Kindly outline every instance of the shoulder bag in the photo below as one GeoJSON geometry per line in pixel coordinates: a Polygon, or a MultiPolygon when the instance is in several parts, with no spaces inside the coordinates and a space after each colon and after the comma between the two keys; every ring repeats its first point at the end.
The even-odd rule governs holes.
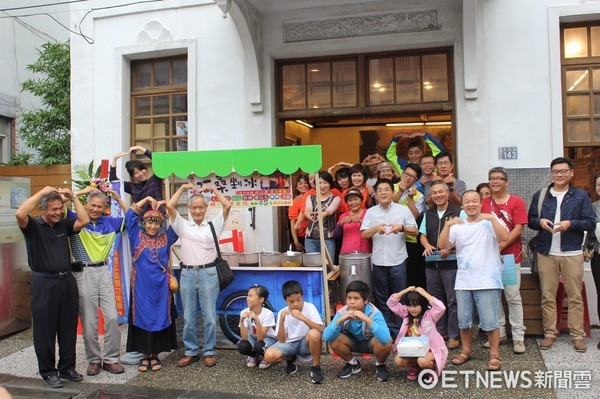
{"type": "Polygon", "coordinates": [[[220,288],[222,290],[229,286],[233,280],[234,280],[235,276],[226,260],[222,258],[216,233],[212,222],[207,222],[210,226],[214,241],[217,253],[217,257],[214,262],[215,262],[216,267],[218,275],[220,288]]]}
{"type": "MultiPolygon", "coordinates": [[[[538,276],[538,269],[537,248],[540,231],[535,236],[530,239],[528,243],[529,251],[530,251],[531,273],[538,276]]],[[[538,214],[538,218],[541,218],[541,213],[543,201],[549,188],[545,187],[540,191],[540,195],[538,199],[537,208],[538,214]]]]}

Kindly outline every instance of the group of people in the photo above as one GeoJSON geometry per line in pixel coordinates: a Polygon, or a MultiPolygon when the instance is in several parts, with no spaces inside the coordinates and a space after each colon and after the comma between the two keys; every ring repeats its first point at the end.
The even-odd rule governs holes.
{"type": "MultiPolygon", "coordinates": [[[[487,333],[488,339],[484,346],[490,348],[489,371],[501,368],[498,345],[507,342],[506,320],[501,295],[506,299],[514,354],[525,353],[523,308],[520,290],[521,264],[525,250],[521,240],[524,226],[539,231],[536,252],[539,268],[544,337],[539,347],[550,350],[557,338],[556,295],[561,277],[569,300],[568,322],[574,350],[581,352],[588,350],[584,339],[582,287],[584,237],[595,243],[592,267],[597,289],[600,285],[600,259],[598,252],[600,217],[600,200],[593,204],[585,191],[573,185],[574,166],[569,158],[558,157],[550,163],[552,184],[534,194],[528,210],[523,199],[509,192],[509,174],[504,167],[490,168],[487,182],[480,184],[476,190],[468,190],[464,182],[454,177],[452,156],[432,136],[423,137],[431,152],[426,154],[422,139],[410,141],[407,161],[396,155],[398,136],[391,140],[386,159],[377,154],[368,156],[362,164],[338,163],[319,175],[319,197],[311,177],[301,175],[297,181],[297,195],[289,211],[294,248],[308,252],[320,251],[320,233],[331,256],[355,251],[371,253],[374,304],[382,314],[393,337],[398,334],[401,322],[388,305],[389,296],[411,287],[421,287],[443,303],[446,309],[437,323],[437,329],[444,338],[448,349],[461,349],[451,362],[461,364],[471,359],[471,336],[481,329],[487,333]],[[321,200],[323,232],[318,229],[317,197],[321,200]],[[505,265],[513,272],[512,278],[501,278],[505,265]]],[[[600,199],[600,176],[595,181],[596,193],[600,199]]]]}
{"type": "MultiPolygon", "coordinates": [[[[77,382],[84,379],[75,369],[75,349],[78,315],[82,322],[85,352],[88,363],[86,374],[93,377],[103,370],[116,374],[125,372],[120,360],[121,340],[112,274],[108,268],[108,258],[117,233],[124,232],[128,235],[132,257],[130,307],[126,350],[143,354],[137,369],[141,372],[158,371],[163,367],[157,354],[177,349],[176,320],[177,314],[170,286],[172,276],[169,263],[171,247],[179,238],[181,245],[181,295],[184,305],[184,335],[185,355],[177,364],[182,368],[200,359],[196,327],[197,300],[201,300],[205,335],[203,351],[205,367],[216,365],[216,303],[219,291],[218,278],[214,262],[217,256],[216,239],[222,232],[232,204],[214,186],[205,186],[198,190],[191,184],[184,185],[166,202],[162,194],[162,180],[149,174],[144,162],[133,159],[125,165],[132,179],[123,189],[133,197],[129,209],[114,190],[103,193],[91,186],[74,193],[69,189],[47,186],[23,202],[16,212],[17,223],[24,235],[32,274],[30,286],[34,344],[40,375],[51,388],[63,387],[62,379],[77,382]],[[207,205],[202,192],[212,192],[221,203],[222,210],[219,216],[210,222],[204,221],[207,205]],[[175,207],[186,189],[195,192],[187,200],[190,219],[185,221],[175,207]],[[105,215],[108,194],[118,202],[125,213],[125,218],[105,215]],[[104,351],[100,347],[98,337],[99,307],[104,319],[104,351]],[[34,219],[29,213],[39,204],[40,216],[34,219]],[[60,360],[56,363],[55,344],[58,339],[60,360]],[[73,203],[72,211],[65,205],[69,200],[73,203]],[[79,196],[87,196],[83,205],[79,196]]],[[[139,151],[151,158],[150,150],[137,146],[115,155],[110,171],[111,179],[116,180],[116,159],[139,151]]]]}
{"type": "MultiPolygon", "coordinates": [[[[312,361],[311,382],[321,383],[324,377],[319,365],[323,340],[346,362],[337,374],[342,379],[362,371],[354,352],[374,353],[378,380],[390,379],[385,361],[404,337],[425,335],[430,343],[430,352],[417,358],[395,356],[395,365],[409,368],[408,379],[415,379],[419,368],[442,372],[450,349],[462,348],[450,361],[458,366],[471,359],[473,331],[485,330],[490,348],[488,371],[501,369],[499,345],[507,340],[501,294],[507,299],[514,353],[525,353],[523,312],[519,288],[522,253],[521,235],[525,225],[539,231],[538,250],[544,332],[541,349],[550,349],[556,340],[556,293],[561,275],[569,301],[569,326],[575,351],[585,352],[581,287],[583,271],[582,241],[586,230],[591,236],[600,224],[600,201],[592,203],[584,191],[572,185],[573,166],[569,158],[557,158],[550,164],[553,183],[533,196],[528,213],[523,199],[508,192],[508,171],[498,166],[488,172],[490,195],[485,198],[453,175],[452,155],[440,148],[433,137],[424,137],[433,154],[426,154],[421,140],[410,143],[408,162],[395,156],[396,137],[391,143],[387,161],[378,155],[369,156],[364,165],[341,163],[314,176],[300,175],[295,185],[299,193],[289,211],[294,248],[308,252],[326,250],[333,256],[355,251],[371,253],[373,286],[360,281],[351,282],[345,290],[345,305],[326,328],[314,305],[304,302],[302,287],[295,281],[286,282],[282,290],[287,305],[276,317],[264,305],[269,289],[258,284],[248,289],[248,308],[241,312],[239,352],[247,356],[246,366],[263,368],[285,360],[287,374],[296,372],[296,356],[312,361]],[[516,283],[502,281],[503,263],[515,264],[516,283]],[[321,249],[321,235],[327,247],[321,249]]],[[[77,316],[81,316],[89,377],[102,372],[121,373],[125,370],[119,362],[121,338],[118,326],[114,290],[107,260],[117,232],[128,234],[132,255],[131,292],[127,350],[142,353],[139,372],[158,371],[162,367],[158,354],[178,348],[175,330],[176,311],[169,283],[172,277],[169,264],[170,248],[178,239],[181,246],[180,292],[183,304],[183,341],[185,352],[176,365],[183,368],[201,360],[206,367],[216,366],[216,302],[220,291],[215,264],[218,242],[232,203],[212,186],[182,185],[167,201],[163,198],[161,178],[150,176],[144,163],[133,159],[125,165],[132,179],[124,188],[133,197],[129,209],[114,191],[108,193],[125,211],[125,218],[106,216],[107,196],[90,187],[73,194],[70,189],[47,187],[23,202],[15,216],[25,238],[32,273],[31,290],[34,343],[40,374],[50,387],[62,387],[61,378],[80,382],[84,377],[74,369],[77,316]],[[222,212],[210,222],[205,219],[207,204],[202,192],[211,192],[222,205],[222,212]],[[200,349],[195,323],[200,301],[204,328],[204,346],[200,349]],[[188,189],[194,193],[186,200],[190,217],[186,220],[177,212],[177,204],[188,189]],[[102,354],[98,340],[98,306],[104,317],[104,350],[102,354]],[[39,204],[40,216],[35,219],[28,214],[39,204]],[[55,342],[58,336],[60,361],[56,365],[55,342]],[[72,201],[72,211],[66,212],[65,202],[72,201]],[[79,195],[87,195],[84,205],[78,200],[79,195]]],[[[114,156],[110,172],[111,180],[117,180],[116,161],[123,156],[140,152],[151,158],[151,151],[137,146],[114,156]]],[[[597,241],[592,264],[596,281],[600,284],[600,260],[597,241]]],[[[600,177],[595,188],[600,197],[600,177]]]]}

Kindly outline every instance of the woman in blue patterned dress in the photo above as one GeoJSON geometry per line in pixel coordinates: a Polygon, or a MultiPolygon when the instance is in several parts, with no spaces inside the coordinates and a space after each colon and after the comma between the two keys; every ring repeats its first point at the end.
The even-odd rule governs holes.
{"type": "Polygon", "coordinates": [[[162,368],[157,355],[161,352],[167,352],[177,348],[176,330],[175,321],[177,315],[172,295],[169,289],[169,268],[168,264],[171,246],[179,238],[171,227],[167,228],[164,216],[160,211],[156,210],[162,201],[157,201],[149,196],[136,203],[132,204],[125,217],[126,226],[132,252],[131,297],[130,317],[127,342],[127,352],[136,351],[143,354],[143,358],[137,369],[142,372],[150,370],[157,371],[162,368]],[[146,204],[151,204],[151,208],[140,217],[146,204]]]}

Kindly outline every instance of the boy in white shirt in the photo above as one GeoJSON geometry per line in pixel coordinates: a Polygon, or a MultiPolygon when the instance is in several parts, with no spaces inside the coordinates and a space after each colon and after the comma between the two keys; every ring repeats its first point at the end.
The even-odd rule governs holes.
{"type": "Polygon", "coordinates": [[[303,301],[303,293],[302,286],[297,281],[292,280],[285,282],[282,288],[283,296],[288,306],[279,311],[276,331],[278,341],[266,350],[264,358],[270,365],[287,359],[286,374],[292,374],[298,371],[295,362],[297,356],[312,358],[311,377],[311,383],[320,384],[323,380],[323,374],[320,367],[320,359],[322,348],[322,342],[323,322],[316,308],[313,304],[303,301]]]}

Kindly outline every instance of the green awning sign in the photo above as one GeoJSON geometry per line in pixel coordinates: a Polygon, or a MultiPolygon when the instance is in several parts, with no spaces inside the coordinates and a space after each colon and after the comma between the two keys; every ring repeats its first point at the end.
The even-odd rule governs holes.
{"type": "Polygon", "coordinates": [[[299,169],[306,173],[316,173],[322,166],[321,145],[309,145],[307,146],[293,146],[245,149],[203,151],[157,152],[152,154],[152,170],[158,177],[166,178],[172,174],[181,178],[186,178],[192,174],[201,177],[206,177],[213,173],[219,176],[226,176],[233,172],[243,176],[248,176],[256,172],[262,175],[269,175],[278,170],[285,174],[293,174],[299,169]]]}

